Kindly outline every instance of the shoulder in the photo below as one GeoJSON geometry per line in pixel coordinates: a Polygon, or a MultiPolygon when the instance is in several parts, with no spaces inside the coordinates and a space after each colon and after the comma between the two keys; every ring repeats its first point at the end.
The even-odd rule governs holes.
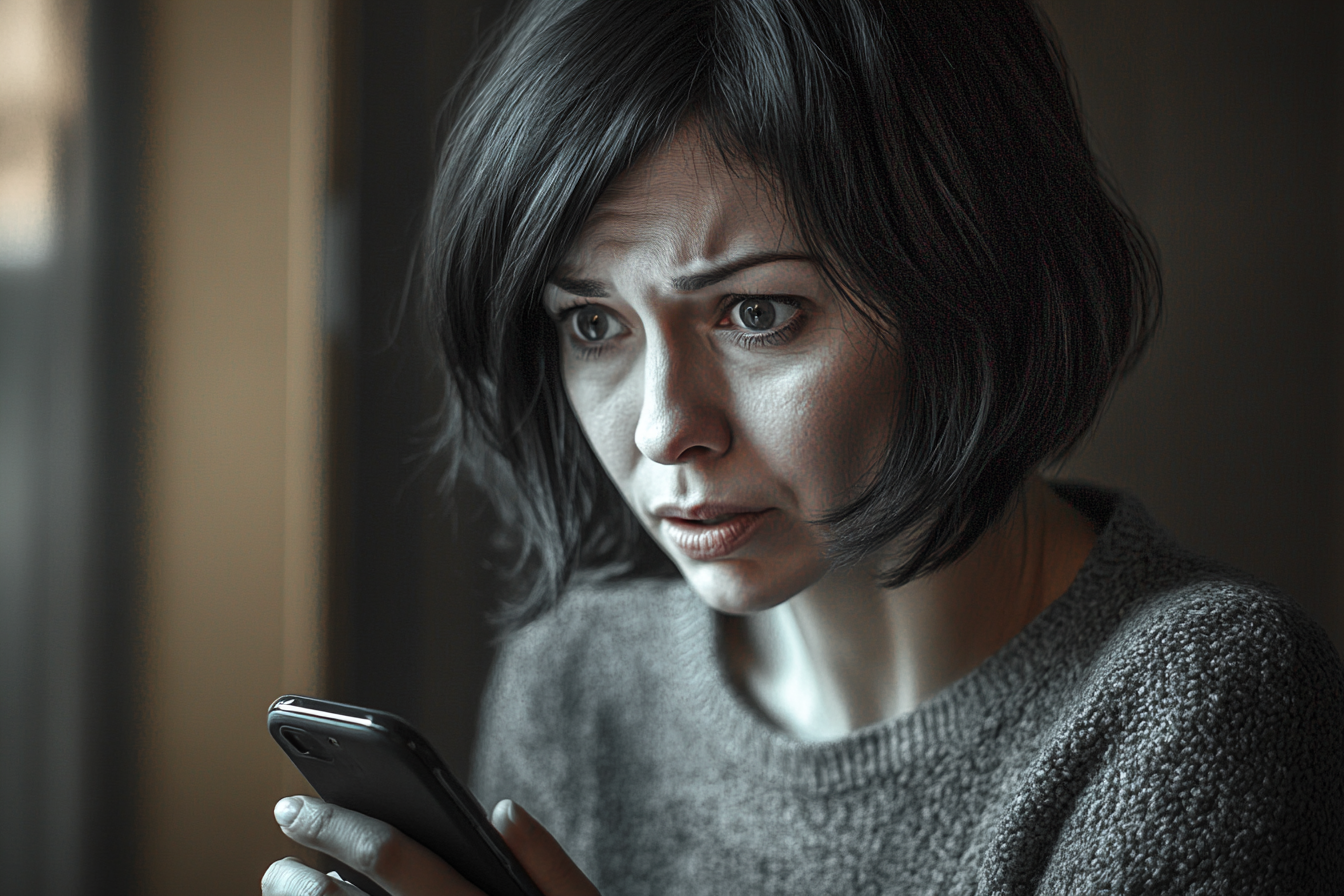
{"type": "Polygon", "coordinates": [[[1207,568],[1190,580],[1146,596],[1103,648],[1091,676],[1089,702],[1097,719],[1106,718],[1116,755],[1180,778],[1190,776],[1192,768],[1219,769],[1224,782],[1243,780],[1250,789],[1239,794],[1245,801],[1264,800],[1266,811],[1278,811],[1290,793],[1332,795],[1335,814],[1344,811],[1344,667],[1324,632],[1291,600],[1240,575],[1207,568]]]}
{"type": "Polygon", "coordinates": [[[1292,882],[1301,887],[1344,882],[1338,844],[1344,836],[1344,683],[1339,660],[1322,632],[1293,604],[1275,593],[1238,580],[1210,578],[1155,596],[1117,638],[1097,677],[1093,711],[1074,721],[1105,730],[1092,781],[1080,808],[1086,851],[1154,870],[1192,887],[1211,870],[1198,871],[1196,862],[1218,865],[1217,877],[1256,893],[1292,882]]]}
{"type": "Polygon", "coordinates": [[[1072,589],[1074,602],[1086,606],[1082,628],[1095,651],[1090,667],[1096,675],[1162,679],[1174,682],[1184,674],[1192,676],[1193,691],[1245,678],[1295,687],[1313,682],[1328,690],[1338,686],[1341,670],[1339,658],[1325,633],[1295,603],[1272,586],[1238,570],[1179,547],[1132,496],[1074,487],[1061,492],[1073,502],[1091,503],[1091,514],[1105,513],[1096,548],[1072,589]]]}
{"type": "Polygon", "coordinates": [[[1330,703],[1344,713],[1344,669],[1325,632],[1293,601],[1273,587],[1231,568],[1167,544],[1157,545],[1142,558],[1135,556],[1116,584],[1129,592],[1121,597],[1115,627],[1097,652],[1094,682],[1143,687],[1128,700],[1161,698],[1175,705],[1208,710],[1208,703],[1235,698],[1260,701],[1257,715],[1242,720],[1245,726],[1272,725],[1272,720],[1305,701],[1330,703]]]}
{"type": "Polygon", "coordinates": [[[1298,779],[1320,772],[1336,789],[1344,785],[1344,666],[1326,634],[1296,603],[1273,587],[1240,571],[1178,547],[1131,498],[1122,498],[1113,520],[1120,531],[1111,536],[1109,573],[1097,577],[1092,587],[1098,606],[1109,607],[1110,623],[1088,668],[1081,701],[1113,734],[1115,741],[1146,753],[1147,761],[1171,749],[1164,763],[1198,762],[1220,765],[1239,755],[1237,777],[1250,768],[1272,777],[1288,769],[1267,767],[1286,752],[1328,751],[1331,758],[1296,767],[1298,779]],[[1169,742],[1179,732],[1180,743],[1169,742]]]}
{"type": "Polygon", "coordinates": [[[1128,866],[1148,879],[1196,889],[1214,879],[1237,881],[1250,893],[1294,882],[1305,887],[1344,875],[1337,844],[1344,835],[1344,667],[1324,632],[1291,600],[1243,573],[1178,548],[1131,499],[1123,499],[1101,540],[1109,554],[1083,584],[1085,654],[1064,704],[1031,765],[1035,776],[1009,814],[1009,829],[1032,832],[1033,843],[1055,843],[1043,881],[1061,885],[1114,878],[1111,869],[1128,866]]]}

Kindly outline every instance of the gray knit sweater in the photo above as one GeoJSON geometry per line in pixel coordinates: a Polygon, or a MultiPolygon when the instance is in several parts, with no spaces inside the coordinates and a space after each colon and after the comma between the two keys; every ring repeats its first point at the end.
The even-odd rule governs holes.
{"type": "Polygon", "coordinates": [[[1133,498],[1075,487],[1060,492],[1101,525],[1098,542],[1069,591],[980,667],[911,712],[831,742],[804,745],[776,731],[735,694],[717,657],[714,617],[680,581],[643,581],[576,590],[560,607],[507,640],[487,695],[475,767],[478,794],[490,802],[507,796],[518,800],[551,829],[605,894],[1344,893],[1344,670],[1325,636],[1293,604],[1245,576],[1184,551],[1172,543],[1133,498]]]}

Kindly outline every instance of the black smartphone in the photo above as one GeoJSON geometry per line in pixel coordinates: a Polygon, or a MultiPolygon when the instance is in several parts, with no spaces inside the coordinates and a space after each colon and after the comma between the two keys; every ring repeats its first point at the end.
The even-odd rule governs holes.
{"type": "Polygon", "coordinates": [[[451,773],[427,741],[404,720],[389,713],[302,696],[288,695],[277,698],[268,711],[268,730],[320,796],[328,802],[385,821],[450,863],[464,878],[490,896],[542,896],[491,823],[480,803],[451,773]]]}

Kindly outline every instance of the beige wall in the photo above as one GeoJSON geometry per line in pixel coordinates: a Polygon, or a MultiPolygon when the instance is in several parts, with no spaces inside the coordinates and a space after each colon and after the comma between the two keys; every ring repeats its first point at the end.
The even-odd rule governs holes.
{"type": "Polygon", "coordinates": [[[268,861],[294,851],[270,821],[271,805],[295,785],[263,722],[266,705],[286,689],[312,690],[316,679],[317,425],[315,351],[316,192],[320,184],[320,7],[313,3],[165,1],[151,4],[147,265],[146,468],[145,472],[147,586],[144,665],[140,891],[151,894],[253,893],[268,861]]]}

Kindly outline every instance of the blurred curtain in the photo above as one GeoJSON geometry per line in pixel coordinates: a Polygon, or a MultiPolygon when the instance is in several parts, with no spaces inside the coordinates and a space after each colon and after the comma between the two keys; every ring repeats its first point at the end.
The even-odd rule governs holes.
{"type": "Polygon", "coordinates": [[[136,575],[136,451],[140,252],[138,222],[142,34],[137,3],[118,0],[3,0],[0,4],[0,721],[0,892],[30,894],[122,893],[130,872],[135,712],[132,703],[136,575]]]}

